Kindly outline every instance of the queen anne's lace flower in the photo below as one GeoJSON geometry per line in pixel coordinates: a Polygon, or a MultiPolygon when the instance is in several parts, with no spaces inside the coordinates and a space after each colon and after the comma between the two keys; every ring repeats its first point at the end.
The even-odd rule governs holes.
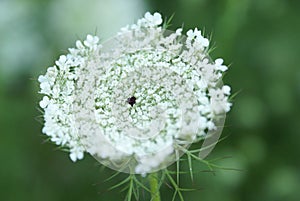
{"type": "Polygon", "coordinates": [[[100,45],[98,37],[90,35],[82,42],[77,40],[75,48],[71,48],[68,55],[62,55],[53,67],[49,67],[45,75],[39,77],[41,93],[45,95],[39,104],[44,110],[45,123],[43,131],[56,144],[69,148],[71,161],[75,161],[83,158],[84,151],[92,154],[103,164],[120,171],[142,174],[148,173],[165,167],[175,161],[182,153],[179,147],[186,147],[218,128],[218,119],[223,118],[225,113],[229,111],[231,104],[227,101],[230,94],[230,87],[221,85],[222,73],[228,69],[220,58],[212,62],[207,53],[209,42],[198,29],[189,30],[185,36],[180,28],[173,32],[166,31],[161,27],[162,19],[160,13],[147,14],[135,24],[122,28],[116,37],[100,45]]]}

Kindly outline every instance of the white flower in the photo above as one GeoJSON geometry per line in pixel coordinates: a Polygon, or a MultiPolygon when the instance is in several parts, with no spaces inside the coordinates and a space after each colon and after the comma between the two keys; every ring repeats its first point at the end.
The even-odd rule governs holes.
{"type": "Polygon", "coordinates": [[[49,85],[53,85],[54,83],[53,79],[50,78],[50,77],[42,75],[41,74],[38,78],[38,81],[41,83],[52,83],[49,85]]]}
{"type": "Polygon", "coordinates": [[[49,83],[50,82],[41,82],[40,85],[41,90],[40,93],[47,95],[49,95],[51,92],[51,87],[49,83]]]}
{"type": "Polygon", "coordinates": [[[160,13],[157,13],[157,12],[153,14],[153,15],[148,12],[145,14],[145,19],[151,24],[156,25],[160,25],[162,22],[162,18],[160,13]]]}
{"type": "MultiPolygon", "coordinates": [[[[84,45],[85,45],[90,48],[90,49],[95,50],[97,49],[98,41],[99,43],[99,38],[97,36],[87,35],[87,37],[85,41],[84,40],[84,45]]],[[[80,42],[79,44],[78,42],[78,46],[81,46],[80,42]]]]}
{"type": "Polygon", "coordinates": [[[180,36],[182,33],[183,29],[182,28],[178,28],[176,31],[176,35],[180,36]]]}
{"type": "Polygon", "coordinates": [[[61,55],[58,61],[55,62],[55,63],[60,69],[61,70],[66,70],[68,66],[67,61],[67,57],[65,55],[61,55]]]}
{"type": "Polygon", "coordinates": [[[216,68],[218,70],[222,71],[223,72],[227,70],[229,68],[227,66],[223,65],[222,65],[224,61],[222,61],[224,60],[220,58],[215,60],[216,68]]]}
{"type": "Polygon", "coordinates": [[[70,152],[70,159],[74,162],[83,158],[85,152],[92,154],[98,161],[116,170],[144,175],[168,166],[177,159],[178,146],[186,146],[216,130],[218,126],[217,120],[230,110],[231,104],[228,100],[230,93],[230,87],[226,85],[220,86],[222,73],[228,69],[220,58],[211,63],[206,50],[210,43],[197,28],[188,31],[185,38],[181,28],[167,35],[161,26],[163,17],[158,13],[146,13],[136,24],[124,26],[116,37],[100,45],[98,37],[90,35],[83,41],[76,41],[76,47],[69,49],[69,54],[60,56],[54,67],[49,67],[45,75],[41,75],[38,79],[40,83],[41,93],[45,95],[40,102],[40,107],[45,110],[44,117],[45,122],[43,132],[57,145],[67,147],[70,152]],[[124,163],[126,166],[117,166],[124,163]]]}
{"type": "MultiPolygon", "coordinates": [[[[85,47],[84,46],[81,41],[77,40],[76,43],[76,48],[79,50],[84,50],[85,47]]],[[[74,51],[76,51],[75,47],[73,50],[74,51]]]]}
{"type": "Polygon", "coordinates": [[[231,88],[227,85],[225,85],[222,87],[222,91],[225,93],[223,94],[230,95],[231,88]]]}
{"type": "Polygon", "coordinates": [[[42,100],[43,101],[39,101],[41,102],[39,103],[41,108],[44,108],[42,109],[46,108],[50,101],[48,97],[49,96],[44,96],[42,100]]]}
{"type": "Polygon", "coordinates": [[[70,158],[73,162],[76,162],[78,160],[84,159],[82,158],[84,157],[83,150],[75,148],[73,149],[71,149],[70,158]]]}
{"type": "Polygon", "coordinates": [[[201,31],[196,28],[193,30],[189,30],[187,33],[187,38],[188,36],[187,41],[189,42],[193,40],[194,42],[194,46],[201,49],[204,47],[208,47],[209,45],[209,40],[205,38],[201,35],[201,31]]]}

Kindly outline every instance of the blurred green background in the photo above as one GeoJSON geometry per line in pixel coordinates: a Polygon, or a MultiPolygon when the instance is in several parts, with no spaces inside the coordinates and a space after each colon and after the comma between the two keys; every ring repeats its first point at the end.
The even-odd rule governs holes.
{"type": "MultiPolygon", "coordinates": [[[[0,173],[0,201],[71,201],[122,200],[125,195],[117,190],[107,191],[112,182],[102,182],[114,171],[104,169],[90,156],[75,164],[68,158],[68,154],[58,150],[56,146],[46,141],[46,137],[41,132],[42,124],[38,121],[40,114],[38,107],[39,98],[37,76],[45,71],[68,47],[72,47],[76,39],[85,37],[87,33],[96,33],[103,39],[113,36],[120,27],[133,23],[147,11],[159,11],[165,16],[175,15],[170,29],[174,29],[184,24],[184,30],[198,26],[208,37],[212,36],[213,43],[216,48],[212,54],[212,58],[223,57],[226,63],[232,65],[223,82],[232,86],[234,92],[240,91],[234,102],[233,110],[228,114],[223,136],[227,136],[226,140],[222,141],[208,158],[230,157],[216,162],[222,166],[241,169],[244,171],[231,171],[219,170],[214,174],[201,172],[195,176],[196,180],[193,184],[188,175],[182,177],[182,186],[187,187],[198,187],[198,191],[184,193],[187,201],[296,201],[300,200],[300,75],[299,57],[300,53],[300,1],[290,0],[152,0],[145,1],[130,0],[0,0],[0,154],[1,158],[0,173]]],[[[169,200],[172,192],[167,186],[162,186],[162,201],[169,200]]],[[[200,170],[206,170],[205,165],[195,165],[200,170]]],[[[120,181],[124,175],[120,175],[114,182],[120,181]]]]}

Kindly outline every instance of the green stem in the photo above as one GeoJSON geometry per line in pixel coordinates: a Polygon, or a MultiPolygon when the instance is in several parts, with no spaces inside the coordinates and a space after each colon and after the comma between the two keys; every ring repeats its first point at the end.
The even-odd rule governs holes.
{"type": "Polygon", "coordinates": [[[148,175],[148,180],[150,185],[151,197],[152,197],[151,201],[161,201],[160,197],[159,186],[158,177],[157,173],[152,173],[148,175]]]}

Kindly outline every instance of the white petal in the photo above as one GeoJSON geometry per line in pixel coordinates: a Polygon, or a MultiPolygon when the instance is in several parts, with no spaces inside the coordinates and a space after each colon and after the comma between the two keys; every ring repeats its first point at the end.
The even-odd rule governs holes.
{"type": "Polygon", "coordinates": [[[77,40],[76,43],[76,47],[79,49],[84,49],[84,47],[81,41],[77,40]]]}
{"type": "Polygon", "coordinates": [[[222,71],[223,72],[227,70],[229,68],[227,66],[223,65],[219,66],[215,69],[222,71]]]}
{"type": "Polygon", "coordinates": [[[80,160],[83,159],[84,155],[83,152],[78,152],[77,154],[77,158],[80,160]]]}
{"type": "Polygon", "coordinates": [[[44,96],[42,100],[43,101],[39,101],[41,102],[39,103],[41,108],[46,108],[49,103],[50,100],[49,99],[47,96],[44,96]]]}
{"type": "Polygon", "coordinates": [[[161,14],[156,12],[155,14],[154,12],[154,21],[155,25],[160,25],[162,23],[162,19],[161,14]]]}
{"type": "Polygon", "coordinates": [[[77,161],[77,157],[75,153],[73,151],[72,154],[71,152],[69,156],[72,161],[75,162],[77,161]]]}
{"type": "Polygon", "coordinates": [[[150,12],[146,12],[144,16],[146,18],[144,19],[151,20],[152,18],[152,14],[151,16],[150,12]]]}
{"type": "Polygon", "coordinates": [[[223,60],[222,58],[219,58],[215,60],[215,64],[219,66],[220,65],[222,65],[224,61],[223,60]]]}
{"type": "Polygon", "coordinates": [[[200,29],[199,31],[198,28],[195,28],[194,31],[194,35],[197,37],[202,37],[200,29]]]}
{"type": "Polygon", "coordinates": [[[96,44],[99,42],[99,37],[95,36],[94,37],[93,41],[95,45],[96,44]]]}
{"type": "Polygon", "coordinates": [[[231,89],[228,85],[224,85],[222,88],[222,91],[225,93],[223,94],[229,95],[231,90],[231,89]]]}
{"type": "Polygon", "coordinates": [[[93,41],[93,36],[89,34],[88,33],[86,40],[86,41],[90,43],[91,42],[93,41]]]}
{"type": "Polygon", "coordinates": [[[193,38],[194,37],[194,33],[192,29],[191,29],[189,30],[188,30],[186,34],[188,35],[186,36],[193,38]]]}
{"type": "Polygon", "coordinates": [[[209,45],[209,40],[205,38],[203,38],[202,42],[204,47],[208,47],[209,45]]]}
{"type": "Polygon", "coordinates": [[[178,35],[181,35],[183,29],[182,28],[178,28],[176,31],[177,36],[178,35]]]}
{"type": "Polygon", "coordinates": [[[42,75],[41,74],[38,78],[38,81],[41,83],[48,81],[47,80],[46,76],[42,75]]]}
{"type": "Polygon", "coordinates": [[[64,63],[66,62],[67,58],[65,55],[61,55],[59,59],[59,62],[64,63]]]}

